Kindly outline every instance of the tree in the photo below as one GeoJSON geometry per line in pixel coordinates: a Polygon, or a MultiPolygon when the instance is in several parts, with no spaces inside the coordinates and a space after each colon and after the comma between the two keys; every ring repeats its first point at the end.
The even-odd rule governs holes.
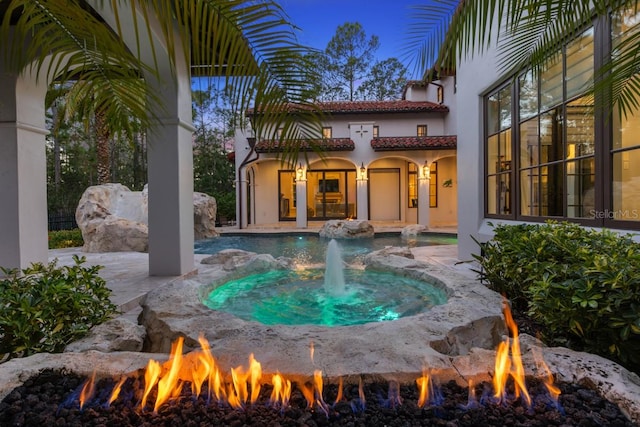
{"type": "Polygon", "coordinates": [[[353,23],[347,22],[337,28],[336,33],[329,42],[325,50],[327,83],[332,93],[346,94],[348,100],[353,101],[356,96],[358,81],[365,77],[373,61],[375,52],[379,46],[379,38],[374,35],[368,38],[360,23],[353,23]]]}
{"type": "MultiPolygon", "coordinates": [[[[416,65],[423,70],[427,79],[431,71],[446,70],[455,70],[457,59],[475,56],[496,42],[498,50],[499,66],[502,71],[531,69],[535,73],[542,69],[545,62],[557,52],[559,43],[571,34],[575,34],[596,15],[606,16],[612,10],[623,8],[637,9],[637,0],[514,0],[498,2],[491,0],[475,0],[460,2],[456,0],[435,0],[428,6],[416,6],[408,50],[415,50],[416,65]],[[496,40],[496,27],[501,30],[496,40]]],[[[615,53],[607,58],[601,58],[603,62],[591,84],[591,90],[598,105],[611,112],[617,108],[621,115],[633,114],[640,109],[640,54],[640,31],[634,31],[627,35],[626,40],[615,47],[615,53]]]]}
{"type": "Polygon", "coordinates": [[[366,100],[377,100],[379,101],[400,99],[404,88],[407,82],[407,76],[408,72],[405,66],[396,58],[390,58],[383,61],[376,62],[369,72],[365,79],[358,88],[358,98],[366,100]]]}
{"type": "MultiPolygon", "coordinates": [[[[122,42],[123,24],[119,18],[135,12],[142,25],[134,34],[140,47],[150,45],[156,55],[163,50],[151,36],[156,36],[162,39],[171,63],[197,64],[200,72],[220,76],[227,81],[233,108],[242,112],[251,106],[261,110],[267,122],[275,123],[275,129],[286,128],[284,140],[295,140],[309,128],[293,124],[301,118],[281,114],[287,104],[308,105],[299,86],[306,81],[300,74],[304,71],[294,61],[309,50],[297,42],[293,28],[282,9],[275,0],[126,0],[109,2],[102,0],[35,1],[31,0],[3,0],[3,20],[0,24],[0,47],[8,60],[7,67],[17,73],[30,66],[43,71],[50,81],[74,82],[64,105],[88,120],[92,113],[99,112],[109,128],[134,134],[132,121],[146,130],[155,118],[149,116],[148,103],[159,101],[144,76],[161,74],[158,63],[145,63],[139,52],[122,42]],[[92,8],[92,4],[113,8],[116,25],[111,29],[92,8]],[[178,55],[176,47],[182,45],[185,56],[178,55]],[[157,26],[144,17],[153,17],[157,20],[157,26]]],[[[320,123],[317,119],[313,129],[319,132],[320,123]]],[[[314,120],[313,114],[304,118],[310,122],[314,120]]],[[[266,130],[258,128],[258,134],[266,130]]]]}

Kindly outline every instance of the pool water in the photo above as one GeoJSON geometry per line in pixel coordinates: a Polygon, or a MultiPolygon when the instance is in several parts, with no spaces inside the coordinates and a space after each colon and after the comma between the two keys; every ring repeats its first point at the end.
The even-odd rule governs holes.
{"type": "MultiPolygon", "coordinates": [[[[307,264],[324,263],[327,245],[330,240],[313,234],[277,234],[261,235],[253,234],[233,235],[226,234],[213,238],[195,241],[195,254],[213,254],[224,249],[240,249],[253,252],[270,254],[276,258],[281,256],[291,258],[298,264],[307,264]]],[[[359,263],[367,253],[390,246],[406,246],[410,247],[457,244],[457,239],[455,235],[439,234],[422,234],[417,236],[403,237],[399,234],[382,234],[372,238],[343,239],[339,240],[343,259],[348,263],[359,263]]]]}
{"type": "Polygon", "coordinates": [[[345,289],[337,295],[329,290],[324,282],[324,271],[320,269],[306,269],[302,270],[280,270],[252,275],[225,283],[213,290],[205,301],[205,305],[212,309],[230,313],[244,320],[259,322],[263,324],[302,325],[309,324],[333,327],[394,320],[427,311],[435,305],[445,304],[447,297],[445,291],[429,283],[389,272],[367,271],[360,269],[344,269],[345,289]]]}

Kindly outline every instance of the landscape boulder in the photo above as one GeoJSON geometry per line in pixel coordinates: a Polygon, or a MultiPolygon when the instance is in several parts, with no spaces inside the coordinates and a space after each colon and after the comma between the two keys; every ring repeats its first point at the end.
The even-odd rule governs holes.
{"type": "Polygon", "coordinates": [[[320,237],[341,239],[362,238],[367,238],[374,237],[374,228],[367,220],[328,220],[323,226],[319,232],[320,237]]]}
{"type": "MultiPolygon", "coordinates": [[[[129,251],[146,252],[148,248],[148,195],[147,186],[141,191],[132,191],[124,185],[115,183],[111,183],[89,187],[84,191],[76,210],[76,221],[82,233],[84,242],[83,251],[88,252],[108,252],[129,251]]],[[[203,193],[194,193],[194,236],[196,240],[217,236],[215,228],[215,221],[217,208],[215,199],[203,193]]]]}

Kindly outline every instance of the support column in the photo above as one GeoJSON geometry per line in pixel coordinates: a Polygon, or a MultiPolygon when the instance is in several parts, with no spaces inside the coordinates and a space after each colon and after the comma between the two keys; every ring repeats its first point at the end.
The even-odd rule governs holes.
{"type": "Polygon", "coordinates": [[[153,87],[162,100],[162,105],[156,107],[157,123],[149,132],[148,161],[149,202],[148,207],[149,241],[149,274],[156,276],[172,276],[183,275],[194,270],[193,165],[192,136],[190,82],[189,73],[184,64],[179,61],[176,69],[173,75],[167,62],[158,82],[150,78],[153,87]]]}
{"type": "Polygon", "coordinates": [[[4,65],[0,64],[0,135],[0,266],[7,268],[24,268],[35,262],[48,263],[46,168],[46,151],[45,136],[48,132],[45,125],[44,100],[47,86],[44,78],[37,80],[27,74],[18,76],[3,71],[4,65]]]}
{"type": "Polygon", "coordinates": [[[423,167],[419,168],[418,187],[418,224],[423,225],[427,227],[429,226],[429,202],[430,196],[429,192],[430,176],[429,169],[426,165],[423,167]]]}
{"type": "Polygon", "coordinates": [[[191,140],[192,131],[182,123],[175,120],[173,122],[165,121],[153,129],[148,148],[148,175],[149,185],[148,189],[149,199],[148,209],[149,227],[149,274],[157,276],[173,276],[182,275],[194,270],[194,230],[193,207],[193,164],[191,140]]]}
{"type": "Polygon", "coordinates": [[[307,183],[306,168],[299,167],[296,173],[296,198],[297,202],[296,215],[296,227],[305,229],[308,227],[307,206],[307,183]]]}
{"type": "Polygon", "coordinates": [[[357,215],[356,215],[358,220],[369,220],[368,203],[368,179],[365,171],[360,171],[360,177],[356,181],[357,186],[356,189],[357,215]]]}

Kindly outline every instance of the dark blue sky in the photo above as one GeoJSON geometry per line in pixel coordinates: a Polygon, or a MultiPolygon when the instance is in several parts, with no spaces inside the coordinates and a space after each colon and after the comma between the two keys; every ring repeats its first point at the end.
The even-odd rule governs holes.
{"type": "Polygon", "coordinates": [[[298,34],[300,43],[323,50],[336,31],[337,27],[347,22],[360,22],[367,36],[376,35],[380,38],[380,47],[377,53],[378,59],[382,60],[392,57],[396,57],[412,69],[407,62],[405,49],[408,35],[408,26],[411,14],[416,12],[410,8],[420,3],[424,4],[426,0],[278,0],[290,18],[291,22],[302,29],[298,34]]]}

